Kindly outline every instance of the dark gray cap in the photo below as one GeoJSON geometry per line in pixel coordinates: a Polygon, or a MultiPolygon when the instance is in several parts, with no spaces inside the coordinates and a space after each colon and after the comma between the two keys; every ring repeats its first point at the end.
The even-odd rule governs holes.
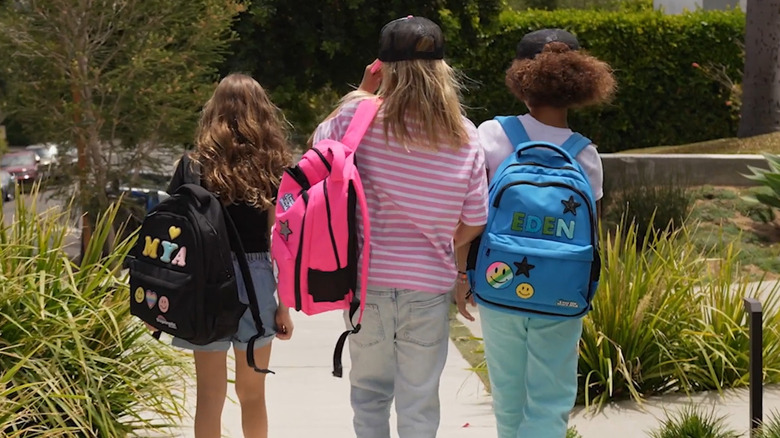
{"type": "Polygon", "coordinates": [[[423,17],[410,16],[392,21],[384,26],[380,35],[379,59],[384,62],[392,62],[419,59],[444,59],[444,38],[440,27],[430,20],[423,17]],[[418,50],[418,44],[421,40],[430,38],[433,44],[428,50],[418,50]]]}
{"type": "Polygon", "coordinates": [[[516,59],[533,59],[537,54],[541,53],[546,45],[553,42],[561,42],[567,45],[572,50],[577,50],[580,48],[578,40],[574,35],[563,29],[543,29],[526,34],[517,45],[516,54],[516,59]]]}

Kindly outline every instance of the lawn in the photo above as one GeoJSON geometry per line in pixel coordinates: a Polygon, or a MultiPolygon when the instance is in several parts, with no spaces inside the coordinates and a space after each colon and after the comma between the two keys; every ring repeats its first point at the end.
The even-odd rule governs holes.
{"type": "Polygon", "coordinates": [[[776,154],[780,153],[780,132],[741,139],[739,138],[727,138],[674,146],[661,146],[650,148],[626,150],[620,153],[656,154],[760,154],[764,152],[776,154]]]}
{"type": "Polygon", "coordinates": [[[744,267],[758,276],[765,272],[769,278],[780,278],[780,238],[780,219],[772,209],[747,201],[742,197],[763,189],[756,188],[715,187],[707,186],[693,190],[695,202],[688,223],[699,225],[693,237],[700,248],[711,247],[715,245],[723,245],[736,240],[740,241],[738,258],[744,267]]]}

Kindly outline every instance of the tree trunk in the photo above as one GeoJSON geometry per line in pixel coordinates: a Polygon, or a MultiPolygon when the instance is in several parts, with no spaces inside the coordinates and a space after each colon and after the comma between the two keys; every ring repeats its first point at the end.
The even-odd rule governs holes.
{"type": "Polygon", "coordinates": [[[780,131],[780,0],[747,0],[747,20],[745,42],[745,67],[742,85],[743,89],[741,117],[738,133],[738,137],[748,137],[773,132],[780,131]]]}

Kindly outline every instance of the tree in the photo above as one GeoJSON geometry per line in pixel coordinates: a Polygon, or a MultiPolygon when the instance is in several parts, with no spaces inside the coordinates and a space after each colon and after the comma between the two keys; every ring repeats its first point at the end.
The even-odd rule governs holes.
{"type": "Polygon", "coordinates": [[[748,0],[747,5],[747,22],[745,40],[745,67],[742,85],[743,89],[741,117],[738,133],[738,137],[747,137],[771,132],[780,131],[780,0],[748,0]]]}
{"type": "Polygon", "coordinates": [[[172,150],[193,138],[199,109],[211,93],[217,74],[217,68],[233,35],[231,26],[236,15],[244,9],[240,0],[21,0],[0,5],[0,47],[11,56],[4,60],[4,77],[13,84],[14,96],[7,104],[15,119],[47,140],[76,149],[78,166],[68,166],[68,159],[60,168],[67,192],[78,179],[76,194],[85,216],[93,220],[109,204],[106,188],[137,173],[143,167],[159,168],[172,164],[172,150]]]}
{"type": "Polygon", "coordinates": [[[321,108],[318,99],[331,88],[330,96],[336,98],[348,89],[348,84],[357,84],[360,80],[364,66],[376,58],[380,28],[388,21],[411,14],[424,16],[442,25],[447,40],[446,55],[448,59],[468,56],[467,52],[476,44],[479,33],[494,20],[501,8],[502,0],[391,0],[383,1],[357,0],[256,0],[240,18],[235,28],[241,39],[232,46],[233,55],[229,57],[222,72],[241,71],[251,74],[272,91],[273,100],[284,109],[287,116],[297,124],[297,129],[308,132],[321,111],[330,109],[321,108]]]}

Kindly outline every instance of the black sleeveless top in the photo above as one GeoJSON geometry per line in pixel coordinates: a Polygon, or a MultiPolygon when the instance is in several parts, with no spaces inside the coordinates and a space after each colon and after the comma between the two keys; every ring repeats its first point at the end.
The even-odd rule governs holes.
{"type": "MultiPolygon", "coordinates": [[[[235,225],[246,253],[268,252],[270,248],[268,234],[268,211],[260,209],[243,202],[238,202],[225,207],[235,225]]],[[[178,187],[186,183],[192,183],[200,180],[199,173],[191,168],[189,157],[185,154],[176,167],[166,192],[172,195],[178,187]]]]}

